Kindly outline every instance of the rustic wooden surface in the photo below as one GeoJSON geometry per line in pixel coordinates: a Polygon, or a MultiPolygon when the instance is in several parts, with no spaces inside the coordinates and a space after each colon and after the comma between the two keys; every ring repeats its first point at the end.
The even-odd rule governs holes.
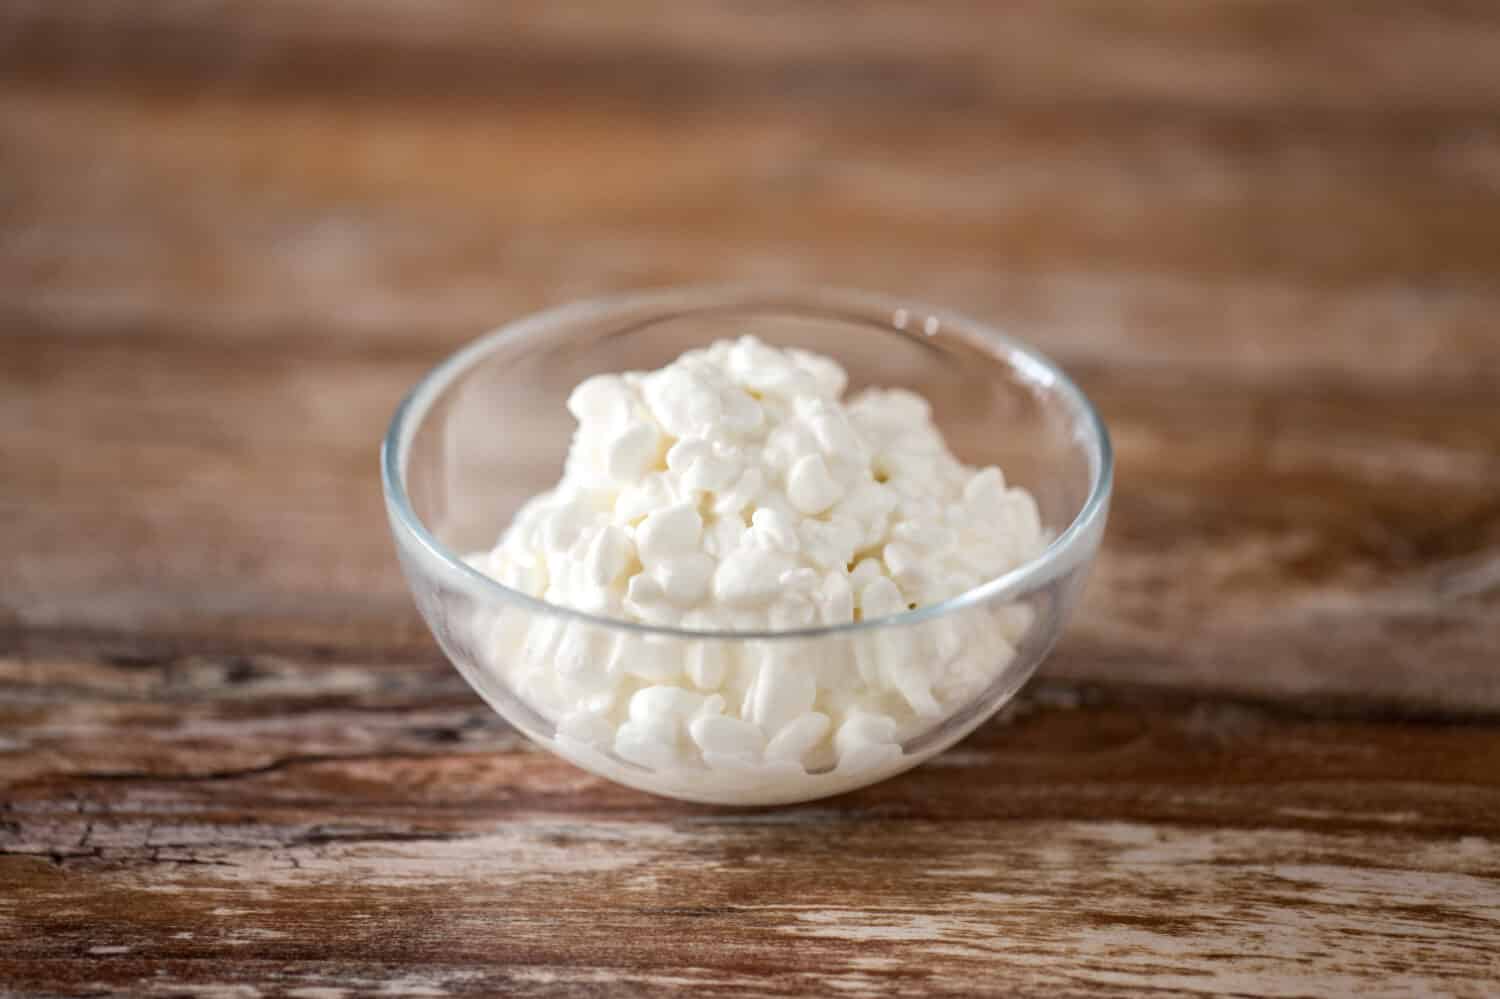
{"type": "Polygon", "coordinates": [[[21,2],[0,7],[0,994],[291,996],[514,994],[1005,994],[1500,994],[1500,13],[1492,4],[1066,3],[705,6],[651,1],[596,10],[435,0],[21,2]],[[1063,360],[1106,411],[1121,457],[1114,522],[1080,619],[1015,708],[927,768],[862,793],[798,808],[743,813],[673,804],[599,782],[526,745],[481,704],[437,655],[396,575],[378,495],[374,448],[397,397],[428,365],[487,326],[538,306],[620,288],[720,278],[831,282],[934,299],[1005,324],[1063,360]]]}

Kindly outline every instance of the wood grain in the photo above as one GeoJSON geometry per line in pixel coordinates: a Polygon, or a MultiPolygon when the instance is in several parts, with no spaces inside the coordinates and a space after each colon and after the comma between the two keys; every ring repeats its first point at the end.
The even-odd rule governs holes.
{"type": "Polygon", "coordinates": [[[582,991],[607,983],[633,993],[681,984],[726,993],[906,993],[1291,992],[1310,982],[1334,992],[1377,983],[1387,992],[1466,988],[1500,974],[1492,939],[1500,926],[1497,745],[1492,726],[1441,718],[1368,720],[1265,704],[1052,683],[1037,684],[1004,718],[924,770],[827,804],[752,813],[682,806],[606,784],[528,746],[476,702],[442,663],[341,661],[308,655],[115,654],[92,660],[56,646],[0,660],[0,681],[13,700],[6,726],[12,792],[0,823],[0,872],[16,890],[0,925],[25,947],[0,958],[0,971],[45,991],[113,990],[157,976],[190,990],[401,987],[446,993],[582,991]]]}
{"type": "Polygon", "coordinates": [[[1500,125],[1500,17],[1489,4],[1057,3],[741,7],[649,0],[583,13],[564,4],[34,1],[0,5],[0,882],[0,994],[660,994],[999,994],[1490,995],[1500,986],[1500,125]],[[741,813],[680,806],[601,783],[529,747],[480,704],[435,652],[391,559],[373,459],[389,411],[420,372],[483,329],[540,306],[619,289],[721,279],[846,284],[941,302],[1004,325],[1059,358],[1105,411],[1120,457],[1111,531],[1080,617],[1020,704],[930,767],[859,794],[797,809],[741,813]]]}

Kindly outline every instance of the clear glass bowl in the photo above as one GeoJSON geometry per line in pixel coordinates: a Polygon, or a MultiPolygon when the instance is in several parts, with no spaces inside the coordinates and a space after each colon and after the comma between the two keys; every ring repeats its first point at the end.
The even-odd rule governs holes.
{"type": "Polygon", "coordinates": [[[908,301],[840,291],[777,292],[751,288],[698,288],[639,294],[560,307],[508,324],[453,355],[415,385],[394,416],[382,450],[384,494],[399,557],[421,612],[449,659],[495,711],[536,742],[595,774],[657,794],[704,802],[765,805],[809,800],[864,786],[915,766],[964,737],[1011,698],[1051,648],[1074,605],[1102,538],[1110,496],[1112,459],[1107,433],[1094,407],[1068,377],[1038,352],[976,321],[908,301]],[[469,565],[465,556],[491,548],[524,500],[558,482],[574,425],[564,403],[572,387],[592,374],[659,368],[689,349],[743,334],[832,356],[850,372],[850,393],[865,387],[905,387],[926,397],[953,452],[970,466],[1000,465],[1009,483],[1032,492],[1051,541],[1041,556],[944,603],[874,621],[788,632],[694,632],[595,617],[517,593],[469,565]],[[521,663],[546,669],[564,641],[573,655],[623,651],[626,656],[681,656],[694,643],[710,643],[732,657],[773,657],[819,671],[853,669],[868,656],[936,654],[957,642],[987,678],[935,716],[907,718],[899,753],[865,755],[855,767],[809,757],[805,764],[743,770],[644,765],[558,728],[561,709],[527,688],[521,663]]]}

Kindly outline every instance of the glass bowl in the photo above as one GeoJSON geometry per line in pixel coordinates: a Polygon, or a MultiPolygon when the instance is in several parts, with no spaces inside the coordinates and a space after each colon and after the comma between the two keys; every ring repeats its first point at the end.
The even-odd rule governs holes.
{"type": "MultiPolygon", "coordinates": [[[[528,737],[589,771],[636,788],[686,800],[739,805],[785,804],[841,793],[905,771],[960,740],[1012,698],[1053,645],[1075,604],[1101,540],[1110,499],[1112,459],[1107,433],[1095,409],[1069,378],[1040,353],[976,321],[905,300],[830,290],[785,292],[751,288],[696,288],[637,294],[569,305],[511,322],[456,353],[420,381],[397,409],[382,449],[383,488],[399,558],[422,615],[450,660],[491,707],[528,737]],[[564,404],[572,387],[593,374],[660,368],[687,350],[748,332],[775,346],[802,348],[832,357],[848,369],[850,394],[864,387],[904,387],[925,396],[954,455],[971,466],[1000,465],[1008,482],[1032,492],[1049,542],[1042,555],[945,602],[877,620],[783,632],[697,632],[603,618],[547,603],[507,587],[475,568],[476,554],[491,549],[524,500],[557,484],[575,423],[564,404]],[[645,760],[566,725],[552,685],[532,682],[539,672],[605,655],[640,663],[706,650],[740,664],[775,662],[825,675],[889,657],[952,656],[955,650],[984,677],[933,712],[901,718],[899,738],[886,752],[835,754],[828,737],[798,763],[742,767],[645,760]]],[[[622,715],[634,679],[597,708],[622,715]]]]}

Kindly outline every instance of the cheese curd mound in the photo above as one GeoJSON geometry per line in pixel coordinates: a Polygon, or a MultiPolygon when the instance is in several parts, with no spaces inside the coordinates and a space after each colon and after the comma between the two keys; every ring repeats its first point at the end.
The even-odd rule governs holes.
{"type": "MultiPolygon", "coordinates": [[[[793,349],[777,349],[749,336],[686,353],[660,371],[593,376],[576,387],[567,403],[578,424],[559,485],[525,504],[492,552],[472,557],[473,566],[529,596],[604,617],[702,631],[788,631],[877,619],[946,600],[1039,555],[1046,543],[1036,504],[1028,492],[1007,486],[1000,469],[966,467],[950,453],[923,398],[904,389],[868,390],[843,403],[846,373],[831,359],[793,349]]],[[[489,622],[479,642],[514,692],[558,725],[558,742],[659,771],[709,771],[743,780],[784,780],[814,772],[862,773],[899,762],[901,741],[964,704],[996,675],[1029,622],[1028,608],[1018,605],[985,613],[862,632],[841,642],[839,652],[798,640],[685,640],[609,632],[587,622],[511,615],[489,622]]]]}

